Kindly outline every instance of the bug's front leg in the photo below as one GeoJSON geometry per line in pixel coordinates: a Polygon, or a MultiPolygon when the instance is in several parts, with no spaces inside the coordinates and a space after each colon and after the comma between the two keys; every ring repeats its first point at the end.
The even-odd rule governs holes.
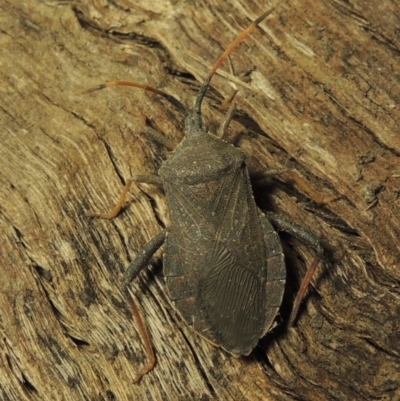
{"type": "Polygon", "coordinates": [[[144,247],[140,254],[133,260],[124,274],[123,287],[123,291],[131,308],[134,318],[137,323],[139,332],[143,340],[148,360],[148,361],[136,375],[134,382],[138,383],[143,376],[154,368],[156,360],[150,336],[144,321],[138,308],[134,301],[132,296],[129,291],[128,285],[148,263],[151,258],[154,254],[164,243],[167,231],[163,230],[150,240],[144,247]]]}
{"type": "Polygon", "coordinates": [[[316,257],[311,265],[308,269],[305,276],[302,281],[294,302],[292,311],[289,318],[288,324],[289,328],[293,325],[297,316],[300,305],[305,295],[309,285],[318,265],[322,259],[323,250],[319,239],[316,235],[290,220],[272,212],[265,212],[266,216],[278,231],[284,231],[306,244],[315,249],[316,253],[316,257]]]}
{"type": "Polygon", "coordinates": [[[107,219],[112,219],[116,217],[120,212],[123,204],[126,198],[128,192],[131,186],[134,182],[138,182],[152,184],[162,186],[162,180],[160,176],[154,175],[133,175],[126,183],[118,201],[114,208],[109,212],[107,213],[89,214],[90,217],[100,218],[107,219]]]}

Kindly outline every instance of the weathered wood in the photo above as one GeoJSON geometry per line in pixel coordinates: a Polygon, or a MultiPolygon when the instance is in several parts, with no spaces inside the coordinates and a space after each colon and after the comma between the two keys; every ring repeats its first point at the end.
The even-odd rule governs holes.
{"type": "MultiPolygon", "coordinates": [[[[112,222],[87,219],[87,213],[107,210],[116,201],[125,180],[133,173],[143,174],[155,172],[168,153],[141,133],[145,122],[178,143],[181,136],[181,115],[158,96],[127,88],[117,88],[89,95],[80,94],[87,88],[111,79],[135,80],[163,89],[191,106],[198,87],[221,52],[248,23],[273,4],[257,6],[255,2],[228,2],[126,1],[46,2],[1,0],[0,5],[0,120],[0,218],[2,271],[0,289],[1,323],[0,400],[285,400],[294,399],[317,400],[400,399],[400,292],[399,199],[400,177],[400,74],[399,5],[392,1],[279,1],[274,12],[234,53],[215,78],[204,109],[209,129],[215,131],[225,112],[218,107],[236,88],[240,91],[235,101],[241,113],[231,125],[231,136],[242,133],[237,142],[255,161],[254,168],[293,166],[307,183],[325,196],[340,194],[343,199],[325,206],[315,204],[303,191],[282,180],[273,180],[271,187],[256,189],[258,204],[285,214],[319,234],[327,251],[325,264],[320,267],[295,329],[277,329],[250,357],[236,359],[195,335],[170,306],[161,274],[143,273],[131,287],[147,320],[159,363],[137,386],[131,380],[144,362],[143,346],[119,288],[124,270],[146,241],[168,221],[163,193],[153,185],[134,186],[124,213],[112,222]]],[[[301,275],[313,258],[313,251],[284,235],[288,256],[289,288],[281,316],[286,318],[301,275]]]]}

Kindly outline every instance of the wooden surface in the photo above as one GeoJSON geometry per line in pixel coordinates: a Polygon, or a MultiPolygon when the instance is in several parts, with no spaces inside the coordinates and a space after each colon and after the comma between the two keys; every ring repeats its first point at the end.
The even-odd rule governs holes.
{"type": "MultiPolygon", "coordinates": [[[[204,106],[205,123],[214,132],[225,114],[220,105],[236,88],[239,113],[229,133],[252,158],[254,169],[291,167],[314,189],[324,196],[339,195],[343,198],[324,206],[313,201],[308,194],[280,177],[255,190],[258,205],[286,215],[319,235],[326,250],[324,265],[320,266],[295,328],[286,331],[282,323],[248,357],[236,359],[198,337],[173,310],[163,284],[160,252],[150,272],[144,271],[131,287],[147,320],[159,363],[137,386],[131,380],[145,360],[142,342],[120,291],[123,272],[142,246],[169,221],[162,190],[145,184],[133,187],[123,214],[113,221],[89,220],[87,213],[108,210],[115,202],[126,179],[133,173],[154,173],[169,153],[141,132],[145,123],[179,143],[183,121],[177,110],[155,95],[128,88],[117,88],[82,96],[82,90],[111,79],[133,80],[161,88],[191,106],[198,87],[216,59],[237,34],[273,3],[259,2],[114,0],[69,1],[0,0],[0,168],[1,285],[0,290],[0,400],[400,400],[400,241],[400,135],[400,67],[399,3],[387,0],[377,2],[292,0],[277,2],[275,11],[233,54],[213,81],[204,106]]],[[[283,234],[287,254],[288,288],[278,323],[287,319],[293,296],[315,253],[299,242],[283,234]]]]}

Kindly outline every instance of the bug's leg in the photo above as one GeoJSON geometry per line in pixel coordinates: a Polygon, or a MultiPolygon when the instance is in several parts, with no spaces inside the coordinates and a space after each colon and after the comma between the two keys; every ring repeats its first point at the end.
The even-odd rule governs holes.
{"type": "Polygon", "coordinates": [[[327,204],[337,200],[341,198],[341,196],[334,195],[330,196],[326,196],[309,186],[307,182],[298,175],[294,169],[288,169],[283,172],[283,175],[287,177],[286,181],[293,181],[300,190],[304,192],[312,199],[316,202],[320,204],[327,204]]]}
{"type": "MultiPolygon", "coordinates": [[[[218,108],[221,110],[228,110],[235,98],[238,93],[238,89],[234,89],[222,102],[220,106],[218,108]]],[[[232,73],[233,75],[233,72],[232,73]]]]}
{"type": "Polygon", "coordinates": [[[222,139],[225,133],[225,132],[229,125],[236,111],[236,108],[234,103],[231,103],[231,104],[225,117],[220,126],[216,135],[217,137],[222,139]]]}
{"type": "Polygon", "coordinates": [[[302,178],[298,174],[295,170],[288,168],[282,168],[278,169],[274,169],[268,170],[261,172],[256,172],[251,174],[252,179],[256,181],[261,181],[265,178],[280,175],[285,182],[292,181],[298,188],[309,196],[313,200],[317,203],[322,204],[327,204],[337,200],[341,198],[341,195],[326,196],[314,189],[302,178]]]}
{"type": "Polygon", "coordinates": [[[140,119],[142,128],[140,131],[152,140],[160,144],[165,147],[169,152],[175,150],[176,146],[172,141],[161,133],[154,129],[148,125],[148,120],[145,114],[139,111],[131,111],[131,113],[140,119]]]}
{"type": "Polygon", "coordinates": [[[220,107],[221,110],[225,110],[228,109],[228,110],[222,122],[221,123],[216,135],[216,137],[223,139],[224,136],[228,127],[236,112],[236,110],[235,103],[233,102],[235,97],[238,92],[237,90],[234,90],[230,96],[226,99],[223,102],[220,107]]]}
{"type": "Polygon", "coordinates": [[[251,177],[252,182],[256,182],[258,183],[269,177],[275,177],[279,175],[280,175],[288,170],[287,168],[283,168],[271,169],[260,171],[254,171],[249,168],[249,172],[251,177]]]}
{"type": "Polygon", "coordinates": [[[162,186],[162,180],[160,176],[154,175],[133,175],[127,182],[124,188],[116,205],[111,211],[107,213],[89,214],[90,217],[100,218],[107,219],[112,219],[116,217],[119,213],[125,200],[127,194],[133,182],[138,182],[152,184],[162,186]]]}
{"type": "Polygon", "coordinates": [[[143,340],[145,349],[148,359],[148,361],[136,375],[134,379],[135,383],[139,382],[143,375],[144,375],[154,368],[156,361],[156,359],[150,336],[144,321],[138,308],[133,299],[128,287],[129,284],[147,264],[156,251],[161,247],[165,240],[166,235],[166,231],[164,230],[149,241],[138,256],[130,264],[124,275],[123,288],[123,292],[126,297],[131,310],[138,327],[139,333],[143,340]]]}
{"type": "Polygon", "coordinates": [[[303,300],[312,278],[318,265],[322,259],[323,249],[317,236],[311,232],[283,217],[272,212],[266,212],[265,214],[278,231],[284,231],[289,233],[289,234],[315,249],[316,253],[316,257],[311,265],[308,269],[305,276],[302,281],[298,292],[295,299],[292,311],[290,315],[288,325],[289,327],[293,326],[297,316],[301,302],[303,300]]]}
{"type": "Polygon", "coordinates": [[[170,139],[166,137],[162,134],[151,127],[146,126],[143,128],[143,132],[149,137],[156,142],[160,144],[166,148],[167,150],[172,151],[176,148],[176,145],[170,139]]]}
{"type": "MultiPolygon", "coordinates": [[[[270,177],[280,175],[286,176],[286,181],[293,181],[296,185],[316,202],[322,204],[326,204],[339,199],[342,197],[337,195],[327,196],[323,195],[314,189],[292,169],[286,168],[279,168],[277,169],[270,169],[260,172],[251,172],[251,176],[254,181],[261,180],[270,177]]],[[[230,103],[230,106],[217,132],[216,136],[222,139],[225,134],[227,129],[237,110],[233,101],[238,91],[234,91],[231,96],[224,101],[223,107],[230,103]]],[[[157,136],[161,136],[157,132],[157,136]]],[[[162,144],[164,142],[158,141],[162,144]]]]}

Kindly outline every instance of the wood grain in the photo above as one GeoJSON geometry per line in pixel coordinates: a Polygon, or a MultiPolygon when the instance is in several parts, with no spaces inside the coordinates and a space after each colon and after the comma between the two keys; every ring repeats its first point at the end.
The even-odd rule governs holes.
{"type": "MultiPolygon", "coordinates": [[[[258,205],[286,215],[319,235],[326,250],[324,264],[319,268],[295,328],[286,331],[282,322],[247,358],[234,358],[203,340],[189,329],[171,306],[163,283],[160,252],[149,271],[144,271],[131,287],[145,316],[157,355],[157,366],[136,386],[131,380],[145,361],[143,345],[119,288],[123,272],[142,246],[169,221],[162,190],[145,184],[133,187],[124,212],[112,221],[90,220],[87,214],[111,208],[130,174],[155,173],[169,152],[142,134],[144,123],[178,143],[182,136],[182,116],[161,98],[139,90],[119,87],[83,96],[83,90],[113,79],[133,80],[158,87],[192,106],[197,89],[216,59],[240,31],[274,3],[259,2],[114,0],[65,1],[1,0],[0,5],[0,124],[0,216],[2,273],[0,283],[0,400],[400,400],[400,245],[400,135],[400,64],[399,7],[396,1],[289,0],[277,3],[275,10],[246,41],[238,47],[213,81],[204,106],[205,124],[214,132],[225,115],[220,105],[238,88],[236,101],[239,112],[228,135],[250,155],[250,167],[258,169],[290,167],[318,193],[325,196],[340,195],[342,199],[325,205],[316,204],[306,192],[286,181],[284,175],[255,190],[258,205]]],[[[289,284],[278,323],[287,319],[294,294],[314,252],[284,234],[289,284]]]]}

